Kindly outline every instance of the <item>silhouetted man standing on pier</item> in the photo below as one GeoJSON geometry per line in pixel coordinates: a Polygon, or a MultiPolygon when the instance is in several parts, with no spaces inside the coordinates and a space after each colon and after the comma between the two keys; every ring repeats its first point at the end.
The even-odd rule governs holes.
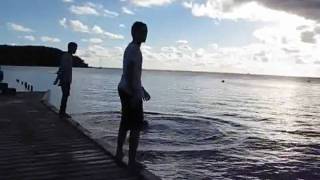
{"type": "Polygon", "coordinates": [[[145,42],[147,37],[147,27],[145,23],[139,22],[135,22],[131,28],[131,32],[133,40],[127,47],[124,53],[123,62],[123,73],[120,82],[118,86],[118,90],[121,101],[122,109],[122,113],[118,136],[117,148],[117,152],[116,156],[118,160],[122,160],[123,156],[123,145],[127,135],[127,131],[130,131],[129,146],[129,167],[135,169],[139,167],[135,160],[138,146],[140,133],[143,123],[143,100],[147,101],[150,100],[150,96],[148,92],[144,89],[141,82],[142,62],[142,54],[140,49],[141,43],[145,42]]]}
{"type": "Polygon", "coordinates": [[[63,53],[61,57],[60,63],[60,67],[57,73],[57,77],[54,83],[55,85],[59,82],[59,86],[61,86],[62,94],[60,109],[59,114],[60,118],[70,118],[70,117],[66,112],[67,101],[70,94],[70,87],[72,80],[72,75],[73,57],[73,53],[74,55],[77,49],[77,44],[71,41],[68,45],[68,52],[63,53]]]}

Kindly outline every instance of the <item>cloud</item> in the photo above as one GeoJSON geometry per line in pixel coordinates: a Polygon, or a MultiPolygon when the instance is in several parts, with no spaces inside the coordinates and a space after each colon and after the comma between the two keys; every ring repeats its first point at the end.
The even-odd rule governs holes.
{"type": "Polygon", "coordinates": [[[100,26],[94,25],[92,29],[92,32],[98,34],[103,34],[104,32],[104,31],[100,26]]]}
{"type": "Polygon", "coordinates": [[[119,47],[112,47],[108,48],[103,46],[99,44],[89,44],[88,47],[87,47],[83,49],[79,49],[78,53],[80,57],[81,57],[85,58],[88,63],[92,66],[101,67],[99,66],[110,67],[121,67],[122,61],[121,61],[123,54],[123,48],[119,47]]]}
{"type": "Polygon", "coordinates": [[[124,36],[120,34],[117,34],[109,32],[103,29],[99,26],[98,25],[94,25],[92,28],[89,26],[83,23],[79,20],[69,20],[69,21],[65,18],[63,18],[63,19],[59,21],[60,25],[66,28],[70,27],[72,31],[78,32],[92,34],[99,35],[103,37],[106,37],[111,39],[120,40],[124,39],[124,36]]]}
{"type": "Polygon", "coordinates": [[[196,16],[207,16],[212,18],[221,19],[237,19],[258,20],[262,20],[266,21],[275,20],[276,16],[269,15],[277,11],[281,18],[285,14],[293,14],[310,19],[316,20],[320,20],[320,10],[319,12],[320,5],[320,1],[316,0],[303,1],[295,0],[237,0],[207,0],[201,3],[196,3],[193,1],[187,1],[183,2],[183,6],[192,10],[192,13],[196,16]]]}
{"type": "Polygon", "coordinates": [[[202,48],[200,48],[196,50],[195,56],[198,58],[203,57],[205,53],[205,50],[202,48]]]}
{"type": "MultiPolygon", "coordinates": [[[[210,45],[206,47],[192,47],[188,44],[184,44],[174,43],[174,44],[161,47],[151,47],[144,44],[140,47],[144,58],[143,68],[148,69],[155,69],[153,68],[168,70],[204,71],[215,72],[226,72],[240,73],[263,74],[286,75],[296,75],[311,76],[320,75],[319,70],[315,64],[320,64],[320,62],[315,62],[315,59],[318,59],[319,55],[311,54],[318,49],[315,45],[307,43],[303,43],[303,52],[287,53],[282,49],[265,44],[261,42],[259,42],[239,47],[222,47],[216,44],[210,45]]],[[[95,66],[116,67],[121,67],[122,65],[123,51],[124,47],[105,47],[100,44],[91,43],[86,49],[81,50],[81,57],[83,56],[91,65],[95,66]]],[[[283,46],[291,50],[300,47],[295,44],[283,46]]]]}
{"type": "Polygon", "coordinates": [[[10,22],[11,23],[7,23],[8,27],[15,31],[24,32],[33,32],[33,30],[31,29],[18,24],[10,22]]]}
{"type": "Polygon", "coordinates": [[[314,56],[315,52],[313,52],[317,45],[319,46],[318,42],[320,39],[320,31],[319,24],[316,19],[302,12],[306,12],[305,9],[311,10],[313,14],[315,13],[310,6],[310,4],[316,5],[316,3],[309,1],[285,0],[281,1],[271,0],[205,0],[203,1],[186,1],[181,4],[186,8],[190,9],[192,14],[197,17],[208,17],[217,20],[230,20],[240,24],[240,21],[257,22],[261,23],[259,27],[253,30],[253,36],[261,45],[270,49],[268,57],[253,57],[260,62],[271,62],[276,56],[278,60],[283,59],[286,61],[296,55],[303,56],[308,55],[306,63],[310,62],[310,57],[314,56]],[[302,51],[297,51],[301,49],[302,51]]]}
{"type": "Polygon", "coordinates": [[[22,38],[29,40],[30,41],[35,41],[35,37],[31,35],[27,35],[22,38]]]}
{"type": "Polygon", "coordinates": [[[88,42],[94,44],[100,44],[104,41],[102,39],[98,38],[91,38],[89,39],[82,39],[83,42],[88,42]]]}
{"type": "Polygon", "coordinates": [[[314,26],[314,31],[316,34],[320,34],[320,26],[319,25],[315,27],[314,26]]]}
{"type": "Polygon", "coordinates": [[[124,36],[119,34],[115,34],[110,32],[105,31],[104,34],[106,36],[110,38],[111,39],[115,39],[120,40],[124,39],[124,36]]]}
{"type": "Polygon", "coordinates": [[[103,40],[98,38],[91,38],[90,37],[89,42],[98,44],[103,42],[103,40]]]}
{"type": "Polygon", "coordinates": [[[60,39],[53,37],[45,36],[43,36],[40,38],[42,42],[57,43],[61,41],[60,39]]]}
{"type": "Polygon", "coordinates": [[[89,31],[89,27],[81,22],[82,21],[76,20],[70,20],[69,23],[70,26],[73,31],[77,32],[81,32],[88,33],[89,31]]]}
{"type": "Polygon", "coordinates": [[[295,49],[286,47],[283,47],[282,50],[289,54],[298,53],[300,52],[299,49],[295,49]]]}
{"type": "Polygon", "coordinates": [[[125,24],[119,24],[120,29],[121,28],[125,28],[126,27],[125,24]]]}
{"type": "Polygon", "coordinates": [[[284,11],[275,10],[262,5],[258,1],[246,0],[228,0],[222,1],[212,0],[208,0],[204,3],[196,3],[192,2],[188,3],[183,3],[183,6],[191,10],[193,15],[199,17],[208,17],[219,20],[225,19],[232,20],[243,20],[252,21],[273,22],[277,22],[285,20],[289,17],[293,17],[293,15],[288,13],[284,11]]]}
{"type": "Polygon", "coordinates": [[[126,7],[122,7],[122,12],[125,14],[132,15],[136,14],[135,13],[126,7]]]}
{"type": "Polygon", "coordinates": [[[179,40],[177,41],[176,42],[176,43],[181,44],[188,44],[188,41],[186,40],[179,40]]]}
{"type": "MultiPolygon", "coordinates": [[[[299,0],[280,0],[282,1],[276,0],[259,0],[258,2],[266,6],[267,7],[278,10],[285,11],[290,13],[299,15],[309,19],[320,20],[320,10],[319,12],[320,5],[320,1],[316,0],[301,1],[299,0]]],[[[243,1],[244,0],[237,0],[239,1],[243,1]]],[[[249,1],[250,0],[246,0],[244,1],[249,1]]]]}
{"type": "Polygon", "coordinates": [[[96,16],[100,15],[97,11],[97,10],[92,7],[88,5],[78,6],[72,5],[69,9],[73,14],[82,15],[96,15],[96,16]]]}
{"type": "Polygon", "coordinates": [[[111,39],[116,39],[121,40],[119,39],[124,39],[124,36],[119,34],[115,34],[104,30],[99,26],[98,25],[94,25],[92,29],[92,33],[104,36],[105,37],[107,37],[111,39]]]}
{"type": "Polygon", "coordinates": [[[191,9],[193,5],[193,3],[192,2],[188,2],[186,1],[181,4],[186,8],[191,9]]]}
{"type": "Polygon", "coordinates": [[[305,62],[300,59],[298,59],[294,62],[297,64],[305,64],[305,62]]]}
{"type": "Polygon", "coordinates": [[[105,9],[104,10],[104,16],[111,17],[115,17],[119,16],[119,13],[105,9]]]}
{"type": "Polygon", "coordinates": [[[269,60],[267,56],[267,53],[263,50],[259,52],[258,52],[253,55],[253,60],[255,61],[268,62],[269,60]]]}
{"type": "Polygon", "coordinates": [[[62,0],[62,2],[67,3],[73,3],[75,1],[73,0],[62,0]]]}
{"type": "Polygon", "coordinates": [[[296,0],[239,0],[205,0],[204,2],[198,3],[195,1],[185,1],[181,4],[185,7],[192,10],[192,13],[196,16],[207,16],[212,18],[221,19],[236,19],[259,20],[267,20],[279,18],[279,16],[271,16],[270,12],[278,12],[281,20],[281,13],[295,15],[308,19],[315,20],[319,22],[320,18],[320,0],[310,0],[306,1],[296,0]]]}
{"type": "Polygon", "coordinates": [[[320,65],[320,61],[314,61],[314,64],[319,65],[320,65]]]}
{"type": "Polygon", "coordinates": [[[131,0],[131,4],[132,3],[135,5],[145,7],[156,6],[160,6],[172,3],[175,0],[131,0]]]}
{"type": "Polygon", "coordinates": [[[301,38],[302,42],[308,43],[312,43],[312,44],[316,43],[315,36],[314,38],[315,34],[315,33],[311,31],[306,31],[301,33],[301,38]]]}
{"type": "Polygon", "coordinates": [[[89,15],[100,16],[111,17],[115,17],[119,16],[119,13],[115,12],[116,11],[111,11],[107,9],[105,9],[103,5],[99,4],[97,4],[90,2],[88,2],[81,5],[72,5],[69,9],[71,13],[78,15],[89,15]]]}
{"type": "Polygon", "coordinates": [[[67,23],[66,25],[67,21],[67,19],[65,18],[61,18],[63,19],[59,20],[59,24],[65,28],[67,27],[67,23]]]}

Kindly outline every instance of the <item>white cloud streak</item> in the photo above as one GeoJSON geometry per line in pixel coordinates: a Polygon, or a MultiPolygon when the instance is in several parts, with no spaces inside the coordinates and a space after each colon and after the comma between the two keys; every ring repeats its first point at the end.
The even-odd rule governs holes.
{"type": "Polygon", "coordinates": [[[173,2],[175,0],[131,0],[131,4],[132,3],[137,6],[146,7],[157,6],[161,6],[169,4],[173,2]]]}
{"type": "Polygon", "coordinates": [[[62,0],[62,2],[67,3],[73,3],[75,1],[73,0],[62,0]]]}
{"type": "Polygon", "coordinates": [[[42,42],[57,43],[62,41],[58,38],[46,36],[43,36],[40,38],[42,42]]]}
{"type": "Polygon", "coordinates": [[[76,20],[70,20],[69,23],[70,26],[73,31],[78,32],[89,33],[89,27],[81,22],[82,21],[76,20]]]}
{"type": "Polygon", "coordinates": [[[37,39],[33,36],[31,35],[27,35],[23,37],[25,39],[31,41],[35,41],[37,39]]]}
{"type": "Polygon", "coordinates": [[[119,16],[119,13],[104,8],[104,6],[100,4],[96,4],[91,2],[88,2],[81,5],[71,5],[69,9],[71,13],[78,15],[87,15],[100,16],[111,17],[115,17],[119,16]]]}
{"type": "Polygon", "coordinates": [[[122,7],[122,12],[125,14],[132,15],[136,14],[134,12],[126,7],[122,7]]]}
{"type": "Polygon", "coordinates": [[[99,35],[103,37],[107,37],[107,38],[116,40],[120,40],[124,39],[124,36],[120,34],[117,34],[109,32],[97,25],[94,25],[91,29],[91,27],[85,24],[79,20],[68,20],[65,18],[64,18],[59,21],[59,23],[60,25],[66,28],[69,28],[74,31],[77,32],[92,34],[99,35]]]}
{"type": "Polygon", "coordinates": [[[11,23],[7,23],[8,27],[15,31],[22,32],[34,32],[31,28],[25,27],[22,25],[10,22],[11,23]]]}
{"type": "Polygon", "coordinates": [[[99,44],[103,43],[103,40],[99,38],[91,38],[89,39],[82,39],[83,42],[88,42],[94,44],[99,44]]]}
{"type": "Polygon", "coordinates": [[[94,8],[86,5],[80,6],[72,5],[69,10],[74,14],[81,15],[96,15],[96,16],[100,15],[94,8]]]}

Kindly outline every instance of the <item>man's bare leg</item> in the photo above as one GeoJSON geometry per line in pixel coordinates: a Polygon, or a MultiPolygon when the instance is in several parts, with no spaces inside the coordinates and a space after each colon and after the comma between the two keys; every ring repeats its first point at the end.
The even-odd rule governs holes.
{"type": "Polygon", "coordinates": [[[129,166],[134,167],[136,167],[137,163],[136,165],[136,155],[139,142],[140,136],[140,130],[132,130],[130,131],[129,148],[129,166]]]}
{"type": "Polygon", "coordinates": [[[118,136],[117,145],[116,158],[121,161],[122,161],[123,155],[124,157],[123,149],[123,145],[125,141],[127,135],[127,131],[122,125],[122,124],[121,122],[119,129],[118,136]]]}

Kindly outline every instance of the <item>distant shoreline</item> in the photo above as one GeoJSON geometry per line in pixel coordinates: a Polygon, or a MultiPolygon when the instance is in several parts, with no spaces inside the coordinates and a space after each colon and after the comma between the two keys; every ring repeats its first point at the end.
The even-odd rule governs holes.
{"type": "MultiPolygon", "coordinates": [[[[292,76],[276,75],[260,74],[242,73],[238,73],[222,72],[218,72],[200,71],[194,71],[176,70],[170,70],[152,69],[142,69],[145,71],[152,71],[169,72],[174,72],[189,73],[193,73],[198,74],[196,73],[203,74],[215,74],[228,75],[232,75],[249,76],[253,76],[268,77],[285,78],[298,78],[315,79],[320,79],[320,77],[316,77],[300,76],[292,76]]],[[[110,67],[90,67],[90,66],[87,68],[100,69],[109,69],[122,70],[122,68],[110,67]]]]}
{"type": "MultiPolygon", "coordinates": [[[[169,72],[176,73],[174,72],[181,73],[185,73],[204,74],[216,74],[221,75],[240,76],[244,77],[248,76],[272,78],[278,78],[303,79],[312,81],[313,80],[320,80],[320,77],[316,77],[300,76],[290,76],[272,75],[262,74],[238,73],[221,72],[217,72],[199,71],[194,71],[174,70],[169,70],[151,69],[143,69],[143,71],[154,71],[165,72],[169,72]]],[[[73,68],[90,69],[101,69],[122,70],[122,68],[110,67],[93,67],[89,66],[87,67],[75,67],[73,68]]],[[[57,67],[55,66],[38,66],[18,65],[4,65],[0,64],[0,66],[15,67],[37,67],[41,68],[50,67],[57,67]]]]}
{"type": "MultiPolygon", "coordinates": [[[[39,46],[33,46],[29,45],[19,46],[4,45],[0,45],[0,54],[1,64],[5,65],[20,66],[41,66],[56,67],[60,65],[60,59],[64,51],[61,50],[53,47],[39,46]]],[[[84,60],[77,56],[73,56],[73,66],[76,67],[88,67],[88,65],[84,60]]]]}

